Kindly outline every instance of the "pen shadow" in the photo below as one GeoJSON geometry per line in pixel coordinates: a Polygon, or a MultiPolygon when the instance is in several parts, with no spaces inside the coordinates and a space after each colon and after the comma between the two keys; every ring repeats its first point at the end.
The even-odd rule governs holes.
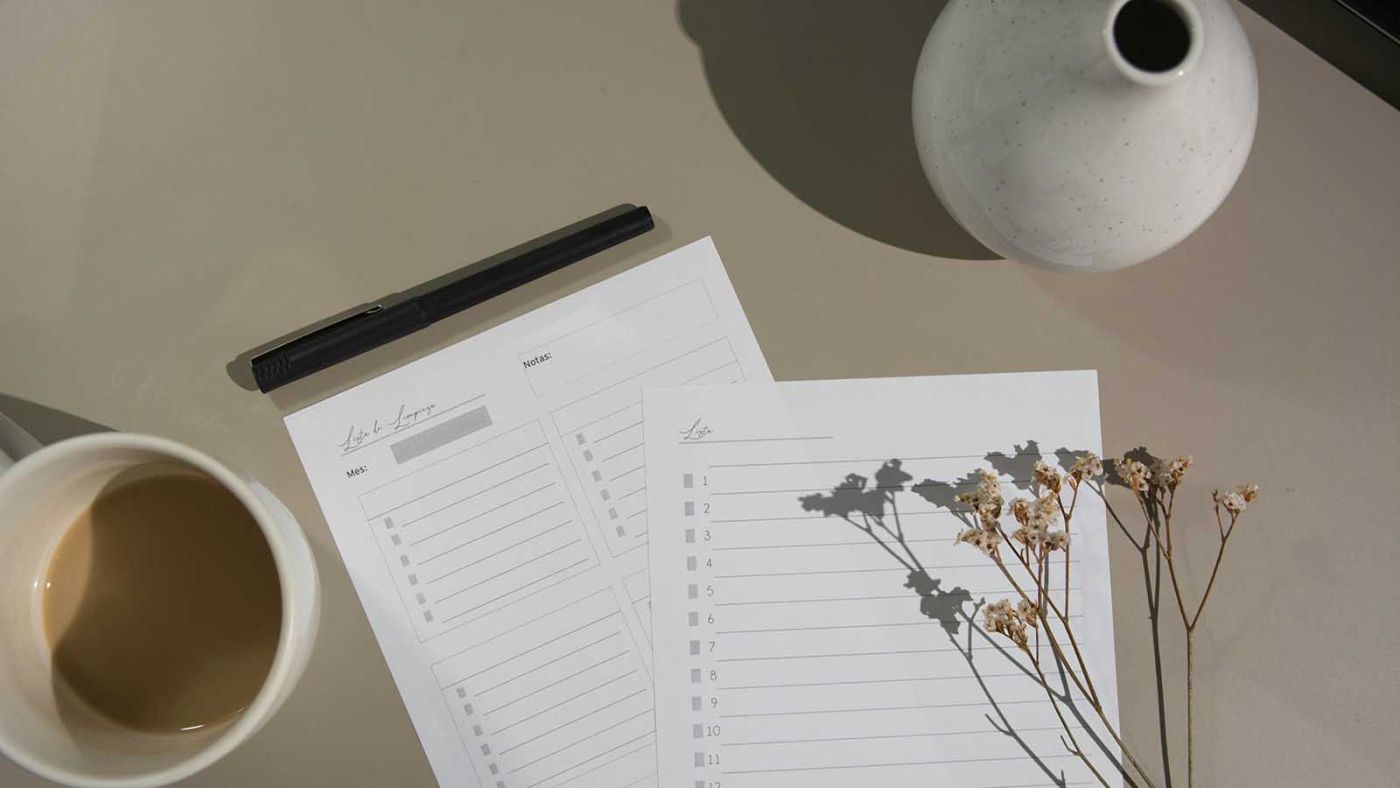
{"type": "Polygon", "coordinates": [[[700,47],[706,77],[719,110],[732,131],[757,162],[789,192],[826,217],[864,236],[913,252],[963,260],[1000,259],[959,226],[934,195],[916,154],[911,108],[914,73],[922,45],[947,0],[884,0],[876,4],[843,0],[678,0],[677,15],[686,34],[700,47]]]}
{"type": "MultiPolygon", "coordinates": [[[[957,495],[978,489],[980,467],[949,481],[926,479],[915,484],[899,458],[883,463],[869,478],[853,471],[827,492],[799,497],[802,510],[841,519],[874,541],[907,572],[904,586],[918,597],[920,614],[938,624],[964,661],[991,710],[984,715],[991,729],[1010,739],[1053,785],[1067,786],[1065,771],[1052,768],[1048,759],[1060,754],[1035,750],[1015,724],[986,680],[990,677],[1022,674],[1052,696],[1097,751],[1105,755],[1129,787],[1138,784],[1122,765],[1121,755],[1090,720],[1071,687],[1065,665],[1052,650],[1044,680],[1030,669],[1005,642],[976,624],[975,616],[988,601],[962,587],[944,588],[946,578],[931,577],[913,548],[913,540],[904,529],[897,500],[900,492],[910,492],[956,518],[959,530],[975,525],[976,516],[970,506],[957,500],[957,495]],[[978,656],[987,656],[1010,667],[1010,673],[988,673],[978,665],[978,656]]],[[[1042,453],[1037,440],[1015,445],[1011,454],[991,451],[982,458],[1015,487],[1032,495],[1042,492],[1034,481],[1034,465],[1043,459],[1053,460],[1067,472],[1084,452],[1062,448],[1051,454],[1042,453]]],[[[1155,637],[1157,605],[1149,585],[1149,605],[1155,637]]],[[[1161,650],[1156,648],[1159,706],[1161,702],[1161,650]]],[[[1135,459],[1150,456],[1142,448],[1128,454],[1135,459]]],[[[1108,484],[1123,483],[1110,471],[1104,481],[1108,484]]],[[[1166,755],[1165,722],[1162,718],[1162,748],[1166,755]]],[[[948,532],[950,543],[956,534],[948,532]]]]}
{"type": "Polygon", "coordinates": [[[598,222],[622,214],[636,207],[632,204],[621,204],[512,247],[399,292],[351,307],[343,311],[299,328],[238,354],[225,365],[226,374],[234,384],[248,391],[259,391],[252,373],[252,360],[260,355],[320,329],[378,306],[387,306],[422,295],[468,276],[487,270],[516,257],[557,240],[598,222]]]}

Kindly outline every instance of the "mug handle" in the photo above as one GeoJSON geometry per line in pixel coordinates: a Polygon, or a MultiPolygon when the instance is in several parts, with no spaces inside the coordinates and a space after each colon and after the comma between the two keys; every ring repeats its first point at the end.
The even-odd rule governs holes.
{"type": "Polygon", "coordinates": [[[4,472],[17,461],[27,455],[39,450],[43,446],[35,438],[2,413],[0,413],[0,473],[4,472]]]}

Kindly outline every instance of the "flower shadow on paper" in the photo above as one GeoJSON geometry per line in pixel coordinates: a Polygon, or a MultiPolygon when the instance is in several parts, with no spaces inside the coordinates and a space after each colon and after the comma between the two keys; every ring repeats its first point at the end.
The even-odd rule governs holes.
{"type": "MultiPolygon", "coordinates": [[[[945,589],[943,579],[931,576],[912,547],[898,508],[901,494],[911,493],[954,517],[964,529],[975,525],[976,515],[968,505],[956,501],[958,494],[977,489],[981,472],[978,468],[950,481],[926,479],[914,484],[901,459],[889,459],[868,477],[852,472],[829,491],[800,497],[802,510],[841,519],[870,538],[907,571],[904,586],[918,596],[920,613],[938,625],[965,662],[991,709],[986,718],[992,729],[1013,740],[1054,785],[1066,786],[1065,772],[1052,768],[1047,759],[1051,754],[1035,751],[1010,720],[985,680],[987,675],[976,659],[983,654],[1003,661],[1041,686],[1069,713],[1102,753],[1106,754],[1129,786],[1137,784],[1123,769],[1112,742],[1106,742],[1077,705],[1062,663],[1057,659],[1046,683],[1017,659],[1014,653],[977,623],[976,615],[988,603],[960,585],[945,589]]],[[[1011,454],[993,451],[983,457],[1001,476],[1009,476],[1017,489],[1035,493],[1033,468],[1044,456],[1037,441],[1014,446],[1011,454]]],[[[1083,452],[1062,448],[1053,453],[1060,467],[1069,469],[1083,452]]],[[[1155,643],[1157,594],[1149,587],[1149,607],[1152,617],[1155,643]]],[[[1159,656],[1158,681],[1160,698],[1161,674],[1159,656]]],[[[1108,483],[1122,483],[1110,475],[1108,483]]],[[[956,531],[949,531],[950,543],[956,531]]]]}

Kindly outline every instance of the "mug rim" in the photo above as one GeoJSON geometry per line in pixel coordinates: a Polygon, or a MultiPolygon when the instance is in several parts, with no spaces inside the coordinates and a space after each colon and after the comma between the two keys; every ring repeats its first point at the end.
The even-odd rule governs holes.
{"type": "Polygon", "coordinates": [[[291,678],[293,654],[295,597],[291,592],[291,555],[276,528],[277,517],[251,487],[250,483],[212,456],[174,440],[139,433],[113,432],[79,436],[48,445],[20,459],[0,474],[0,500],[34,470],[71,455],[117,449],[150,451],[187,464],[212,478],[239,499],[258,525],[271,552],[277,572],[281,602],[281,621],[276,651],[261,687],[251,703],[210,743],[169,767],[148,773],[118,777],[86,775],[36,757],[18,747],[0,729],[0,751],[38,776],[66,784],[110,788],[143,788],[171,783],[188,777],[214,764],[242,743],[266,721],[275,702],[291,678]]]}

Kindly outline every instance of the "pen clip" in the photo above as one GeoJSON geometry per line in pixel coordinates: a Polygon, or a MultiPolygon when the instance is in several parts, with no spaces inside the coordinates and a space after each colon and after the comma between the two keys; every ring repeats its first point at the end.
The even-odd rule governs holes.
{"type": "Polygon", "coordinates": [[[341,318],[330,320],[324,324],[308,332],[291,336],[264,350],[252,358],[250,363],[255,366],[262,360],[290,346],[341,328],[346,325],[383,311],[386,307],[386,303],[381,301],[341,318]]]}

